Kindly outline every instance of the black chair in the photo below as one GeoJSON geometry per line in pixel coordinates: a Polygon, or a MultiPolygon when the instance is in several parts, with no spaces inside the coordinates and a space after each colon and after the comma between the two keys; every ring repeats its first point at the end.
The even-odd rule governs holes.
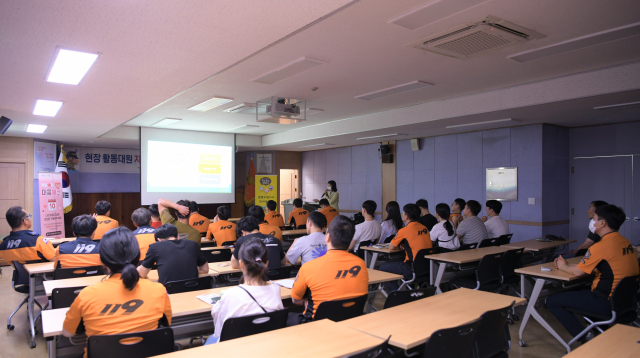
{"type": "Polygon", "coordinates": [[[363,247],[367,247],[373,244],[372,240],[366,240],[368,241],[363,241],[358,244],[357,251],[357,256],[362,259],[365,260],[365,250],[361,249],[363,247]]]}
{"type": "Polygon", "coordinates": [[[164,284],[168,294],[171,294],[195,291],[209,289],[213,288],[213,278],[208,276],[200,277],[195,279],[191,279],[175,281],[168,282],[164,284]]]}
{"type": "Polygon", "coordinates": [[[436,292],[436,286],[432,286],[424,289],[409,290],[401,291],[394,291],[390,292],[384,304],[383,309],[394,307],[399,305],[415,301],[421,299],[429,297],[434,296],[436,292]]]}
{"type": "Polygon", "coordinates": [[[584,256],[588,250],[589,249],[581,249],[576,252],[575,257],[577,257],[584,256]]]}
{"type": "Polygon", "coordinates": [[[456,327],[441,330],[434,332],[425,344],[422,357],[425,358],[474,358],[474,340],[481,320],[478,319],[470,323],[456,327]]]}
{"type": "Polygon", "coordinates": [[[509,244],[512,238],[513,234],[512,233],[508,234],[502,235],[497,238],[498,240],[498,246],[509,244]]]}
{"type": "Polygon", "coordinates": [[[274,280],[287,279],[291,278],[291,270],[292,266],[282,266],[279,268],[268,269],[267,274],[267,275],[270,280],[274,280]]]}
{"type": "Polygon", "coordinates": [[[328,319],[332,321],[337,322],[352,318],[357,317],[363,314],[365,304],[367,303],[368,294],[366,294],[358,297],[347,299],[327,301],[321,303],[318,307],[314,316],[314,320],[328,319]]]}
{"type": "MultiPolygon", "coordinates": [[[[16,292],[20,293],[27,294],[27,295],[17,308],[11,313],[7,321],[7,330],[12,330],[16,327],[11,324],[11,319],[19,310],[24,304],[28,302],[29,298],[29,275],[25,268],[24,269],[24,264],[20,263],[17,261],[13,261],[14,268],[12,279],[12,287],[16,292]]],[[[35,304],[42,310],[42,308],[36,299],[34,300],[35,304]]]]}
{"type": "Polygon", "coordinates": [[[460,277],[452,279],[449,283],[457,288],[461,288],[461,287],[484,291],[497,291],[501,286],[501,278],[499,268],[503,253],[493,254],[485,255],[481,260],[476,271],[475,277],[460,277]]]}
{"type": "Polygon", "coordinates": [[[584,320],[588,322],[589,326],[572,339],[568,344],[570,346],[593,329],[595,328],[601,333],[604,331],[599,326],[609,326],[617,323],[624,324],[628,324],[634,322],[638,317],[637,308],[638,310],[638,300],[637,296],[639,288],[639,283],[640,275],[624,277],[623,279],[618,282],[609,300],[611,307],[611,315],[604,315],[596,314],[591,312],[568,308],[566,310],[582,316],[584,320]]]}
{"type": "Polygon", "coordinates": [[[478,248],[488,247],[495,246],[499,246],[499,240],[498,238],[494,238],[492,239],[488,239],[482,240],[478,246],[478,248]]]}
{"type": "Polygon", "coordinates": [[[205,256],[207,258],[207,262],[209,263],[218,262],[230,261],[232,256],[231,250],[227,248],[220,248],[222,249],[201,250],[201,251],[205,256]]]}
{"type": "Polygon", "coordinates": [[[402,279],[402,283],[398,290],[398,291],[402,290],[405,286],[410,287],[408,285],[413,283],[416,284],[427,282],[430,280],[429,274],[430,270],[429,259],[426,258],[427,255],[431,255],[435,253],[435,250],[433,248],[427,249],[423,249],[418,252],[415,257],[415,261],[412,259],[413,255],[410,247],[407,242],[403,239],[405,250],[409,258],[407,262],[408,265],[413,268],[413,274],[411,279],[406,281],[402,279]]]}
{"type": "Polygon", "coordinates": [[[473,243],[471,244],[463,244],[459,247],[458,251],[462,251],[466,250],[475,249],[478,247],[478,243],[473,243]]]}
{"type": "Polygon", "coordinates": [[[347,358],[376,358],[391,357],[394,353],[389,348],[389,342],[391,335],[381,344],[376,346],[359,353],[354,354],[346,357],[347,358]]]}
{"type": "Polygon", "coordinates": [[[224,247],[231,246],[235,246],[236,242],[237,241],[227,241],[223,242],[221,246],[224,247]]]}
{"type": "MultiPolygon", "coordinates": [[[[521,278],[514,272],[514,270],[522,267],[521,259],[524,251],[524,247],[519,249],[516,249],[505,251],[501,260],[499,269],[501,280],[501,286],[498,292],[504,293],[506,289],[507,295],[511,289],[519,296],[521,296],[517,288],[521,278]]],[[[513,308],[509,319],[507,320],[509,324],[513,324],[514,321],[518,321],[519,317],[515,314],[515,310],[513,308]]]]}
{"type": "Polygon", "coordinates": [[[295,227],[296,230],[306,229],[306,224],[302,225],[300,225],[295,227]]]}
{"type": "Polygon", "coordinates": [[[92,266],[90,267],[68,268],[65,269],[61,268],[56,268],[53,275],[54,280],[74,278],[87,277],[92,276],[105,275],[106,273],[103,266],[92,266]]]}
{"type": "Polygon", "coordinates": [[[87,341],[87,356],[90,358],[110,358],[115,357],[142,358],[174,352],[174,340],[173,331],[170,327],[158,328],[160,329],[138,332],[113,335],[95,335],[90,337],[87,341]]]}
{"type": "Polygon", "coordinates": [[[65,308],[70,307],[73,302],[80,292],[80,291],[86,287],[81,286],[79,287],[73,287],[57,288],[53,289],[51,296],[52,309],[65,308]]]}
{"type": "Polygon", "coordinates": [[[513,308],[515,300],[509,306],[486,312],[481,316],[480,325],[475,337],[475,346],[477,358],[504,357],[508,357],[508,352],[510,348],[510,338],[507,323],[508,317],[513,308]]]}
{"type": "Polygon", "coordinates": [[[225,341],[279,329],[286,327],[288,315],[288,310],[286,309],[260,314],[227,319],[224,323],[220,336],[220,342],[225,341]]]}
{"type": "Polygon", "coordinates": [[[384,240],[384,243],[389,243],[391,242],[394,237],[395,239],[396,234],[394,234],[388,237],[384,240]]]}

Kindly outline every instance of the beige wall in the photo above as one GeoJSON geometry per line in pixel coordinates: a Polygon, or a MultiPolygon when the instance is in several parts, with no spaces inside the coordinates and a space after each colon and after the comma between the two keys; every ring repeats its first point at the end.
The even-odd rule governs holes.
{"type": "MultiPolygon", "coordinates": [[[[21,183],[1,183],[8,190],[0,191],[0,201],[5,201],[9,207],[15,204],[23,206],[28,213],[33,213],[33,138],[10,137],[0,136],[0,165],[4,165],[5,169],[10,168],[20,168],[17,170],[9,170],[4,172],[7,178],[23,177],[21,183]],[[19,195],[15,195],[14,190],[22,191],[19,195]],[[13,172],[18,173],[18,176],[13,175],[13,172]],[[16,200],[22,201],[16,204],[16,200]]],[[[4,222],[2,232],[9,227],[4,222]]],[[[4,217],[4,211],[0,214],[4,217]]]]}

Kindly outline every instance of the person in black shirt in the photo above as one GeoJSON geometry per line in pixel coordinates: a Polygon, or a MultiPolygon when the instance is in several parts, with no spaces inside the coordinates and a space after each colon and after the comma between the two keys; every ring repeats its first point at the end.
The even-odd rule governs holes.
{"type": "Polygon", "coordinates": [[[280,267],[285,264],[285,255],[280,240],[272,236],[260,233],[258,220],[251,216],[246,216],[237,222],[237,233],[238,239],[236,242],[232,258],[231,259],[231,267],[235,269],[239,269],[238,254],[243,243],[252,238],[257,238],[263,241],[267,247],[269,255],[269,260],[268,267],[271,269],[280,267]]]}
{"type": "Polygon", "coordinates": [[[421,216],[418,220],[419,223],[427,227],[428,231],[432,231],[432,228],[439,222],[434,216],[430,214],[428,207],[428,201],[424,199],[419,199],[416,204],[419,208],[421,212],[421,216]]]}
{"type": "Polygon", "coordinates": [[[164,224],[155,230],[154,236],[158,242],[150,245],[144,260],[138,268],[138,272],[142,278],[146,278],[154,265],[158,266],[159,282],[163,284],[174,281],[192,279],[197,278],[200,273],[205,274],[209,272],[209,266],[205,255],[201,252],[200,247],[196,242],[185,239],[178,239],[178,232],[176,227],[171,224],[164,224]]]}

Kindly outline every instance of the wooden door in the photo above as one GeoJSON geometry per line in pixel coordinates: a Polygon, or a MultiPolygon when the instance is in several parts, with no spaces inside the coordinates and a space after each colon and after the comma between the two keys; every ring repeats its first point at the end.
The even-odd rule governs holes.
{"type": "Polygon", "coordinates": [[[6,221],[5,214],[8,209],[13,206],[25,206],[25,190],[24,186],[25,180],[25,165],[22,163],[0,163],[0,238],[3,238],[8,235],[11,230],[6,221]]]}
{"type": "MultiPolygon", "coordinates": [[[[295,175],[295,171],[290,169],[280,169],[280,190],[279,199],[280,203],[285,200],[295,198],[295,186],[296,180],[295,175]]],[[[284,213],[284,207],[279,203],[281,213],[284,213]]]]}

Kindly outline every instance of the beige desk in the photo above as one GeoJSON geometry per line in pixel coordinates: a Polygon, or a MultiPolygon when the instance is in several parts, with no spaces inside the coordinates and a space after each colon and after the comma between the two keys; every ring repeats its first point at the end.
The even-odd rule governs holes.
{"type": "MultiPolygon", "coordinates": [[[[230,218],[226,221],[233,222],[234,222],[234,223],[240,220],[242,218],[230,218]]],[[[214,219],[210,219],[211,223],[215,222],[214,221],[214,219]]]]}
{"type": "Polygon", "coordinates": [[[618,358],[636,358],[640,356],[640,328],[618,324],[584,344],[564,357],[567,358],[593,358],[610,357],[614,356],[618,358]]]}
{"type": "Polygon", "coordinates": [[[521,241],[500,246],[512,249],[524,248],[528,251],[536,252],[543,251],[555,248],[566,245],[577,241],[575,240],[556,241],[548,242],[542,242],[535,239],[531,239],[529,240],[521,241]]]}
{"type": "Polygon", "coordinates": [[[51,242],[54,247],[55,247],[63,243],[73,241],[77,238],[74,237],[70,237],[68,238],[52,239],[48,241],[51,242]]]}
{"type": "Polygon", "coordinates": [[[285,236],[302,235],[306,235],[307,232],[306,229],[298,229],[294,230],[286,230],[282,231],[283,238],[285,236]]]}
{"type": "Polygon", "coordinates": [[[393,250],[389,249],[388,246],[383,248],[376,248],[371,246],[369,247],[362,247],[361,249],[365,250],[365,261],[368,267],[371,269],[375,268],[375,265],[379,254],[388,254],[402,252],[403,250],[396,248],[393,250]]]}
{"type": "Polygon", "coordinates": [[[435,331],[468,323],[478,318],[487,311],[509,306],[515,300],[517,305],[524,304],[527,300],[520,298],[461,288],[438,295],[340,322],[341,324],[375,336],[382,339],[391,336],[390,344],[406,350],[424,344],[435,331]]]}

